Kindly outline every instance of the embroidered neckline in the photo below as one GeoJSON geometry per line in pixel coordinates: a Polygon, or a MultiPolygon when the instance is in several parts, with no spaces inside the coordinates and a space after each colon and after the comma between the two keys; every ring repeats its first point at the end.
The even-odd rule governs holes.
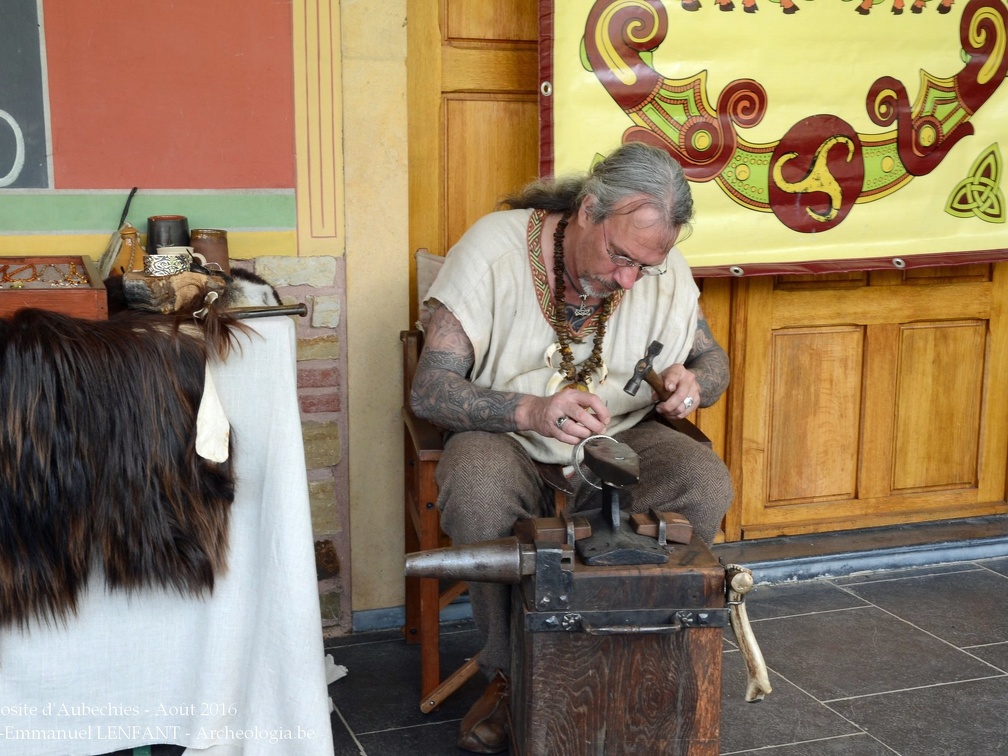
{"type": "MultiPolygon", "coordinates": [[[[537,208],[530,215],[527,230],[527,246],[530,267],[537,299],[542,314],[547,323],[551,325],[557,320],[557,307],[564,308],[564,303],[558,301],[549,285],[548,275],[542,252],[541,239],[543,226],[548,212],[537,208]]],[[[597,331],[601,310],[601,306],[591,317],[587,318],[577,331],[570,330],[573,339],[580,340],[597,331]]],[[[611,305],[610,312],[614,312],[626,291],[621,289],[610,296],[611,305]]],[[[565,310],[562,317],[566,320],[565,310]]]]}

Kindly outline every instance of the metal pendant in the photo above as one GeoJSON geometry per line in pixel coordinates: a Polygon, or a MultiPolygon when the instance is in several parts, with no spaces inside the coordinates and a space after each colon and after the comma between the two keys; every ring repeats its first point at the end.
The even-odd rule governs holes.
{"type": "Polygon", "coordinates": [[[592,313],[592,309],[586,305],[587,294],[580,294],[581,303],[580,306],[573,311],[575,316],[580,317],[586,317],[592,313]]]}

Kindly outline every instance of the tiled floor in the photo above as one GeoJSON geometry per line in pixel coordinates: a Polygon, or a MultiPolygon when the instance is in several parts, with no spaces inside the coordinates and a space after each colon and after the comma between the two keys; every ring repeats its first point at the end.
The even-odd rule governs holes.
{"type": "MultiPolygon", "coordinates": [[[[1008,754],[1008,560],[1001,557],[758,586],[746,601],[756,634],[769,668],[773,691],[761,704],[744,703],[745,666],[728,630],[724,654],[721,753],[767,756],[931,756],[1008,754]]],[[[433,714],[423,715],[418,708],[419,652],[394,630],[357,634],[328,643],[327,650],[349,673],[329,687],[336,709],[332,717],[336,754],[377,756],[463,754],[455,745],[459,720],[481,692],[482,684],[474,679],[433,714]]],[[[450,670],[476,651],[479,643],[470,622],[460,622],[444,628],[443,662],[450,670]]]]}

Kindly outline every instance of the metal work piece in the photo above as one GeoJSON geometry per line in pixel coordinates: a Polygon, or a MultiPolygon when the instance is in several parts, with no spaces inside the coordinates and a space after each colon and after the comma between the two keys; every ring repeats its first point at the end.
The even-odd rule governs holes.
{"type": "Polygon", "coordinates": [[[729,611],[722,608],[703,608],[699,609],[647,609],[597,610],[574,612],[562,612],[540,611],[528,613],[525,618],[525,628],[530,632],[552,632],[585,633],[596,636],[611,635],[661,634],[673,634],[692,628],[727,627],[729,623],[729,611]]]}
{"type": "Polygon", "coordinates": [[[640,465],[639,458],[632,448],[609,437],[593,436],[578,445],[584,452],[584,464],[597,475],[601,481],[602,509],[582,513],[591,525],[591,536],[579,540],[576,545],[578,554],[586,565],[619,565],[662,564],[668,561],[666,550],[654,539],[634,533],[629,523],[630,515],[621,510],[629,504],[629,493],[622,490],[639,479],[640,465]]]}
{"type": "Polygon", "coordinates": [[[405,575],[409,577],[436,577],[444,579],[500,583],[518,583],[524,575],[536,574],[538,561],[535,546],[531,544],[522,544],[514,537],[466,545],[460,545],[406,554],[405,575]]]}
{"type": "Polygon", "coordinates": [[[601,490],[602,486],[590,480],[584,473],[581,467],[583,459],[583,450],[587,443],[600,439],[610,440],[614,443],[618,443],[615,439],[609,436],[599,434],[581,440],[574,448],[572,452],[572,465],[575,471],[584,483],[596,489],[601,490]]]}

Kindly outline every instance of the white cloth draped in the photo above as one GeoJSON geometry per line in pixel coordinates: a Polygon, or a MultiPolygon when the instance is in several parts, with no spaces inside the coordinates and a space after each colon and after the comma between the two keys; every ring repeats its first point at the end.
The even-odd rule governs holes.
{"type": "Polygon", "coordinates": [[[225,362],[211,364],[211,371],[235,440],[236,497],[231,514],[229,569],[216,582],[212,595],[199,598],[152,590],[131,595],[106,592],[99,572],[80,604],[79,613],[65,624],[0,632],[0,752],[26,756],[84,756],[157,743],[185,745],[188,753],[224,756],[271,754],[321,756],[333,754],[319,604],[304,455],[296,391],[295,330],[290,317],[275,317],[246,322],[258,333],[240,337],[241,346],[225,362]]]}

